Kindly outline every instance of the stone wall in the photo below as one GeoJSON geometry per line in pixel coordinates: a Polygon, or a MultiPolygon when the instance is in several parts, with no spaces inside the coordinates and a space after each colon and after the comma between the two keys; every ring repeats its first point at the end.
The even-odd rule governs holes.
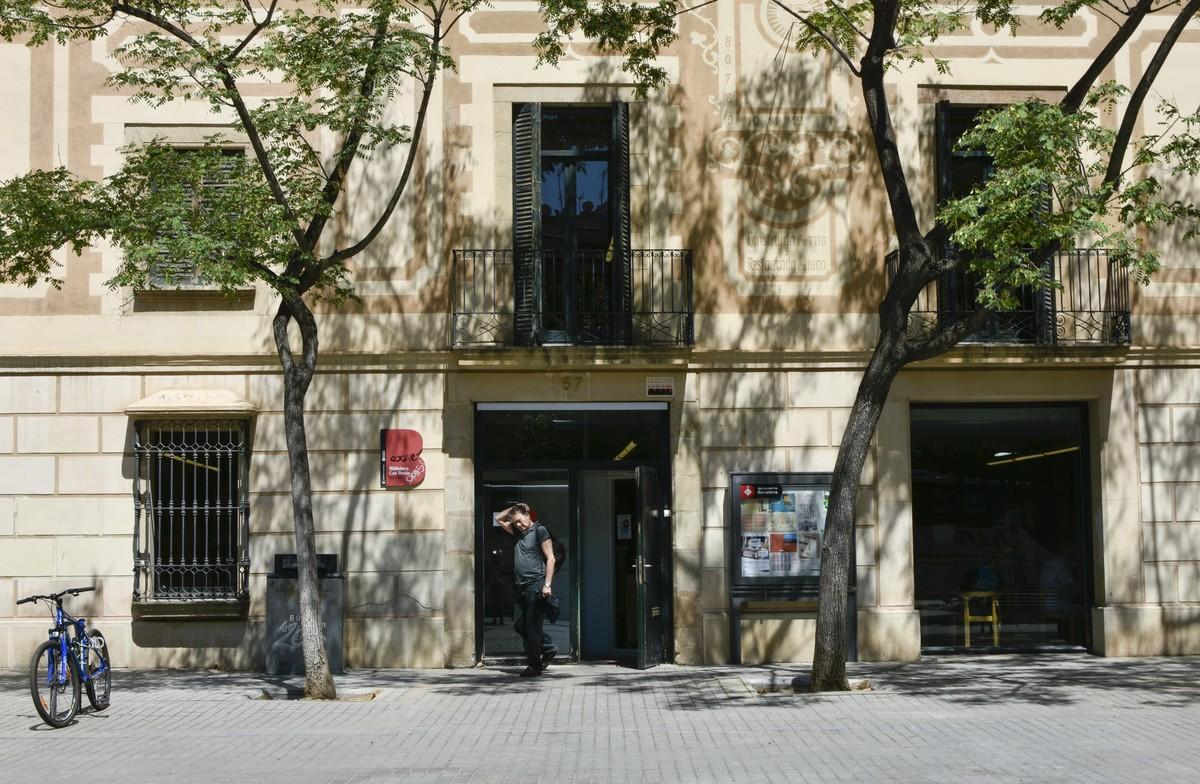
{"type": "MultiPolygon", "coordinates": [[[[98,585],[97,593],[72,600],[67,609],[90,617],[107,635],[120,666],[260,666],[266,576],[272,569],[275,552],[295,552],[288,487],[290,472],[282,430],[281,379],[274,373],[219,373],[180,375],[149,374],[7,376],[0,379],[0,667],[20,666],[46,629],[43,607],[15,606],[15,598],[82,585],[98,585]],[[135,621],[132,616],[134,500],[133,422],[123,409],[146,396],[162,389],[226,389],[256,404],[260,413],[253,420],[250,473],[250,608],[248,621],[135,621]]],[[[442,666],[444,662],[445,529],[444,514],[445,461],[442,446],[442,375],[435,373],[318,374],[309,395],[307,418],[318,552],[336,552],[346,579],[346,662],[348,666],[442,666]],[[423,434],[428,477],[420,487],[398,492],[378,488],[379,429],[406,426],[423,434]]]]}

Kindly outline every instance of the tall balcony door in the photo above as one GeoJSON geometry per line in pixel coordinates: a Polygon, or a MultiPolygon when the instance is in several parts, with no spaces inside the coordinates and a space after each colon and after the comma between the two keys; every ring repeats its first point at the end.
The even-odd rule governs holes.
{"type": "MultiPolygon", "coordinates": [[[[937,190],[939,202],[966,197],[973,188],[986,182],[994,172],[994,161],[985,150],[959,148],[959,139],[974,126],[979,116],[989,106],[971,105],[957,105],[944,101],[936,105],[937,190]]],[[[967,339],[976,342],[1015,342],[1019,343],[1052,342],[1052,303],[1049,292],[1023,287],[1017,292],[1018,306],[1014,311],[995,314],[981,331],[967,339]]],[[[943,277],[938,284],[938,308],[941,318],[953,320],[975,310],[980,285],[976,275],[963,265],[943,277]]],[[[1051,276],[1054,272],[1052,260],[1046,260],[1046,273],[1051,276]]],[[[948,243],[943,252],[957,253],[948,243]]]]}
{"type": "Polygon", "coordinates": [[[514,108],[514,251],[517,343],[529,344],[588,344],[629,342],[631,305],[628,134],[628,110],[624,103],[600,106],[524,104],[514,108]]]}

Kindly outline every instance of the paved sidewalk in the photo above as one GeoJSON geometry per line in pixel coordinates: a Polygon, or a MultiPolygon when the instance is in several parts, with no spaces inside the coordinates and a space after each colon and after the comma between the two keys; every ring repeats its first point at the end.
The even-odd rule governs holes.
{"type": "Polygon", "coordinates": [[[356,671],[338,679],[343,694],[380,690],[375,700],[326,703],[255,699],[265,689],[280,695],[288,684],[245,672],[116,672],[112,708],[101,713],[83,712],[73,726],[54,731],[41,724],[30,702],[24,672],[0,671],[0,779],[7,784],[58,782],[81,775],[88,784],[146,782],[551,782],[966,782],[1199,782],[1200,771],[1200,658],[1119,660],[1074,656],[1003,656],[937,660],[901,665],[852,665],[852,676],[870,678],[873,691],[833,695],[760,694],[746,684],[787,684],[806,667],[734,668],[660,667],[644,673],[608,665],[555,665],[542,680],[518,679],[513,668],[436,671],[356,671]]]}

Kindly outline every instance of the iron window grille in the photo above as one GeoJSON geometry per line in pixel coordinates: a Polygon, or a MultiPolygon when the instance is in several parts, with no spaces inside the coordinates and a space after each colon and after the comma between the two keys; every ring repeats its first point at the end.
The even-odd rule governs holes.
{"type": "Polygon", "coordinates": [[[248,547],[249,522],[247,422],[227,421],[149,421],[138,424],[135,448],[134,601],[245,601],[248,597],[249,562],[248,547]]]}

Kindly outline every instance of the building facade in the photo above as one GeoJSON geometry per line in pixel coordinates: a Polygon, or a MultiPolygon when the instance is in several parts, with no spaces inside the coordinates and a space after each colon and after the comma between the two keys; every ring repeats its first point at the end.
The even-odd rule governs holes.
{"type": "MultiPolygon", "coordinates": [[[[318,551],[334,554],[343,580],[346,666],[456,667],[513,654],[509,550],[490,518],[514,500],[527,500],[572,552],[555,590],[566,599],[559,646],[581,659],[646,656],[684,664],[807,660],[811,655],[824,488],[876,330],[875,310],[888,276],[887,211],[855,80],[833,61],[789,52],[793,21],[771,3],[722,0],[681,16],[680,42],[662,55],[671,85],[641,99],[613,62],[577,41],[559,68],[537,68],[528,43],[538,27],[533,3],[499,3],[464,17],[451,39],[457,69],[438,82],[416,185],[382,237],[352,265],[359,302],[319,311],[322,357],[306,402],[318,551]],[[402,486],[387,486],[385,430],[410,432],[402,486]]],[[[1053,259],[1061,289],[1052,297],[1033,296],[950,354],[906,369],[895,383],[866,464],[855,525],[854,650],[862,660],[910,660],[929,649],[1083,649],[1108,656],[1200,653],[1200,254],[1183,236],[1156,236],[1165,267],[1141,288],[1095,248],[1053,259]]],[[[98,247],[60,257],[63,287],[0,288],[0,667],[22,667],[46,629],[41,610],[14,600],[85,583],[99,589],[71,604],[105,631],[118,666],[260,668],[268,641],[267,584],[277,556],[294,552],[280,372],[270,333],[275,300],[263,287],[223,298],[198,281],[146,291],[107,288],[117,252],[98,247]]],[[[0,178],[61,164],[94,179],[119,171],[122,146],[159,136],[186,149],[229,122],[200,105],[137,105],[106,83],[121,31],[82,46],[0,44],[1,95],[10,112],[0,126],[0,178]]],[[[1106,19],[1084,10],[1069,26],[1016,39],[980,28],[939,42],[953,73],[922,64],[890,76],[889,93],[923,218],[987,167],[951,144],[973,111],[1032,96],[1057,99],[1112,34],[1106,19]]],[[[1200,32],[1186,31],[1158,82],[1184,105],[1196,101],[1200,32]]],[[[971,281],[961,276],[932,285],[912,315],[917,330],[971,302],[971,281]]],[[[1168,24],[1152,22],[1116,58],[1114,77],[1137,78],[1168,24]]],[[[385,161],[356,173],[346,198],[370,206],[397,173],[385,161]]],[[[412,115],[415,98],[401,94],[394,110],[412,115]]]]}

